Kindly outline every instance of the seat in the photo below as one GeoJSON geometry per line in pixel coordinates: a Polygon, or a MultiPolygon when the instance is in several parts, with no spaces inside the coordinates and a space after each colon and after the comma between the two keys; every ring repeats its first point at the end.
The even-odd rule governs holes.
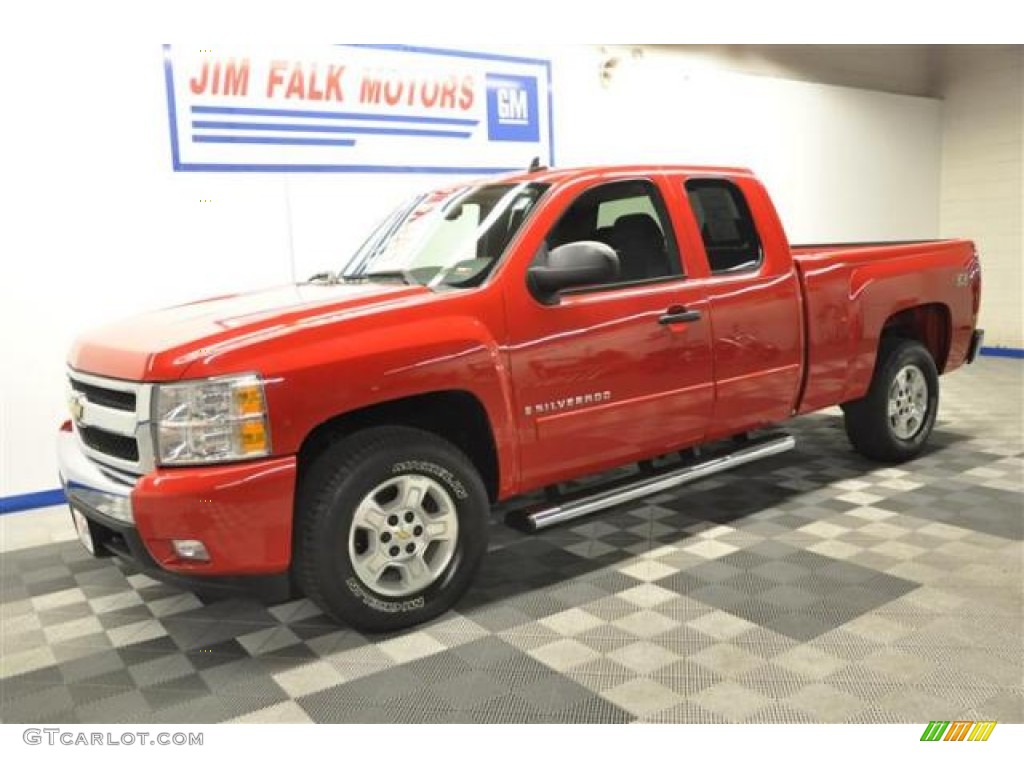
{"type": "Polygon", "coordinates": [[[757,266],[760,259],[760,250],[757,235],[751,223],[743,219],[731,219],[726,222],[724,231],[731,236],[727,239],[721,238],[717,241],[712,237],[707,224],[701,229],[710,266],[713,273],[725,273],[745,270],[757,266]]]}
{"type": "Polygon", "coordinates": [[[661,230],[652,217],[645,213],[621,215],[614,223],[610,238],[612,247],[618,252],[621,266],[621,280],[626,281],[634,281],[669,275],[665,239],[661,230]]]}
{"type": "Polygon", "coordinates": [[[548,237],[548,247],[552,249],[568,243],[591,239],[594,228],[594,220],[596,216],[596,210],[592,207],[586,207],[572,206],[563,216],[548,237]]]}
{"type": "Polygon", "coordinates": [[[613,238],[614,226],[604,226],[595,230],[593,234],[593,239],[597,241],[613,247],[613,238]]]}

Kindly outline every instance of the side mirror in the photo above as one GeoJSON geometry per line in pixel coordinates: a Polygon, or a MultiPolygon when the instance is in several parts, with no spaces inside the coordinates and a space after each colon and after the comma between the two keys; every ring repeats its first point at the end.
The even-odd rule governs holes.
{"type": "Polygon", "coordinates": [[[619,259],[613,248],[599,241],[577,241],[560,246],[550,251],[540,264],[529,268],[527,277],[529,286],[534,296],[545,305],[557,303],[559,292],[566,289],[613,282],[618,279],[620,271],[619,259]]]}

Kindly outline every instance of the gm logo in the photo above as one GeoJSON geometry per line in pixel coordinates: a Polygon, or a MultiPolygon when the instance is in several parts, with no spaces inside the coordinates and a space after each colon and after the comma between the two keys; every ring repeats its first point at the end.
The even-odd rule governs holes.
{"type": "Polygon", "coordinates": [[[539,119],[537,85],[537,78],[530,76],[488,73],[486,77],[487,99],[488,139],[492,141],[535,142],[539,141],[539,119]]]}

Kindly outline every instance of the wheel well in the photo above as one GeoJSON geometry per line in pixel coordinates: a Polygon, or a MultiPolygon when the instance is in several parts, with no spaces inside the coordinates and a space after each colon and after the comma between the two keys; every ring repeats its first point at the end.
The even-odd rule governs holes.
{"type": "Polygon", "coordinates": [[[946,365],[951,335],[951,323],[949,309],[943,304],[926,304],[903,310],[889,317],[882,329],[881,338],[895,337],[917,340],[928,349],[939,372],[942,373],[946,365]]]}
{"type": "Polygon", "coordinates": [[[312,459],[333,442],[359,430],[375,426],[409,426],[433,433],[457,446],[477,468],[492,501],[497,499],[499,476],[497,450],[487,413],[480,401],[468,391],[454,390],[428,393],[378,404],[336,416],[320,424],[307,435],[299,451],[298,462],[300,481],[305,467],[309,466],[312,459]]]}

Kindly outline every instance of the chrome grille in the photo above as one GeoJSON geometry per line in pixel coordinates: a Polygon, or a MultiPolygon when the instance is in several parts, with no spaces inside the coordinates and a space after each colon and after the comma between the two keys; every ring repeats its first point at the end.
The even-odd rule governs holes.
{"type": "Polygon", "coordinates": [[[97,376],[69,370],[69,401],[75,433],[84,453],[100,465],[136,476],[147,471],[153,467],[149,420],[149,409],[151,385],[97,376]]]}
{"type": "Polygon", "coordinates": [[[139,457],[137,438],[125,436],[88,426],[79,426],[77,430],[81,440],[87,446],[102,453],[127,461],[137,462],[139,457]]]}
{"type": "Polygon", "coordinates": [[[90,402],[114,409],[132,412],[136,411],[136,396],[134,392],[115,390],[85,383],[73,378],[70,380],[72,390],[83,393],[90,402]]]}

